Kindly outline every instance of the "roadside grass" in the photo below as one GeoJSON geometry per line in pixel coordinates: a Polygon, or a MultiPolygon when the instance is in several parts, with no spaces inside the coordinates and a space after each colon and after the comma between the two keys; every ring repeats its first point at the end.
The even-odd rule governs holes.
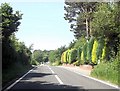
{"type": "Polygon", "coordinates": [[[49,64],[53,66],[59,66],[63,64],[59,61],[54,61],[56,62],[49,64]]]}
{"type": "Polygon", "coordinates": [[[33,58],[30,64],[35,65],[39,65],[40,63],[34,59],[33,58]]]}
{"type": "Polygon", "coordinates": [[[2,87],[3,87],[10,83],[14,80],[18,78],[28,71],[28,70],[32,68],[32,66],[30,65],[24,65],[20,63],[16,63],[12,65],[7,69],[2,70],[2,87]]]}
{"type": "Polygon", "coordinates": [[[107,81],[116,85],[120,85],[119,78],[120,74],[119,76],[120,72],[120,68],[118,67],[119,65],[119,61],[120,60],[116,59],[112,62],[102,62],[96,66],[94,68],[91,73],[91,77],[92,75],[93,77],[107,81]]]}

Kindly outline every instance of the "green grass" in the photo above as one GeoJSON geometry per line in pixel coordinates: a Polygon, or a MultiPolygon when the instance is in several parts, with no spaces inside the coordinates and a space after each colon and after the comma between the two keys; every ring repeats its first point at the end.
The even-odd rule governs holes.
{"type": "Polygon", "coordinates": [[[58,66],[62,64],[61,63],[60,61],[55,61],[54,63],[50,63],[50,65],[54,66],[58,66]]]}
{"type": "Polygon", "coordinates": [[[111,82],[112,83],[118,85],[120,85],[119,81],[118,77],[119,79],[119,74],[120,68],[118,67],[119,61],[120,60],[116,59],[112,62],[103,62],[99,64],[96,66],[95,67],[92,71],[91,73],[91,77],[92,76],[96,78],[111,82]]]}
{"type": "Polygon", "coordinates": [[[18,77],[22,76],[22,75],[30,69],[33,68],[29,65],[23,65],[19,63],[16,63],[12,65],[7,69],[2,70],[2,87],[3,87],[10,82],[18,77]]]}

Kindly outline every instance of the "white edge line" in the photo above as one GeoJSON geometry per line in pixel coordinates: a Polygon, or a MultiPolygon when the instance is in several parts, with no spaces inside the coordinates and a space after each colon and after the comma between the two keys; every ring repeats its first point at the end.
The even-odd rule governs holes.
{"type": "Polygon", "coordinates": [[[21,77],[8,87],[3,91],[6,91],[10,89],[22,79],[29,73],[34,69],[34,68],[30,70],[25,74],[21,77]]]}
{"type": "Polygon", "coordinates": [[[99,82],[107,85],[115,88],[120,89],[119,87],[106,82],[92,77],[84,75],[73,70],[72,70],[62,67],[63,68],[68,70],[72,72],[74,72],[80,75],[85,77],[99,82]]]}
{"type": "MultiPolygon", "coordinates": [[[[62,83],[63,85],[63,83],[60,78],[56,75],[55,76],[55,77],[61,85],[62,83]]],[[[50,70],[52,73],[56,73],[48,66],[47,66],[50,70]]]]}

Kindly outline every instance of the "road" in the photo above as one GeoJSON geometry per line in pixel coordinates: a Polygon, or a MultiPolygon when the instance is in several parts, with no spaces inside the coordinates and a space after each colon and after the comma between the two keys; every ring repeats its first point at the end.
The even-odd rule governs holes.
{"type": "Polygon", "coordinates": [[[22,78],[18,81],[12,86],[10,88],[8,87],[10,91],[13,90],[19,89],[20,90],[26,90],[24,89],[33,90],[34,88],[34,91],[36,90],[43,89],[54,89],[58,90],[57,89],[61,90],[65,89],[67,90],[86,91],[90,91],[94,89],[100,89],[107,91],[119,91],[115,88],[110,86],[99,82],[88,78],[74,72],[68,70],[62,67],[51,66],[45,65],[41,65],[43,66],[38,66],[36,67],[32,70],[24,77],[22,78]]]}

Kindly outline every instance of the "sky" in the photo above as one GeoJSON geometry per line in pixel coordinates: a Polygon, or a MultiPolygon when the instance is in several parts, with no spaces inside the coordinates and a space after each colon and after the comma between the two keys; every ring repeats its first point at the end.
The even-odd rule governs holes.
{"type": "Polygon", "coordinates": [[[65,45],[68,46],[71,41],[73,41],[74,37],[74,35],[70,30],[70,23],[69,25],[68,21],[64,20],[64,12],[65,14],[64,6],[64,2],[12,2],[11,1],[10,6],[12,6],[14,11],[19,11],[23,14],[22,19],[21,21],[20,19],[21,25],[20,24],[19,29],[17,33],[16,31],[16,36],[19,40],[20,41],[24,42],[27,47],[28,47],[32,44],[33,44],[33,48],[34,50],[38,49],[43,50],[53,50],[65,45]]]}

